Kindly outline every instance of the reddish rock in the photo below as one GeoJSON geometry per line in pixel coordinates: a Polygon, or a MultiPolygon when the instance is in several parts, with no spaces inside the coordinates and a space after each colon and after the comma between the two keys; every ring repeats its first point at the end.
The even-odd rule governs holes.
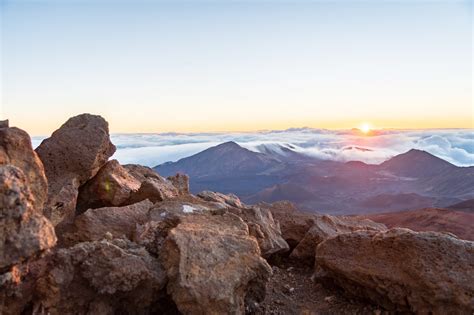
{"type": "Polygon", "coordinates": [[[393,229],[385,232],[369,231],[360,231],[338,235],[321,243],[316,250],[317,276],[322,280],[338,285],[350,294],[370,300],[391,311],[410,312],[421,314],[472,314],[474,310],[474,242],[460,240],[449,235],[436,232],[416,232],[406,229],[393,229]]]}
{"type": "Polygon", "coordinates": [[[209,191],[203,191],[196,195],[204,200],[211,202],[214,202],[222,204],[233,207],[240,208],[244,207],[239,198],[233,194],[228,194],[226,195],[221,193],[209,191]]]}
{"type": "Polygon", "coordinates": [[[26,177],[20,169],[14,166],[9,165],[5,166],[0,166],[0,270],[4,270],[9,267],[27,260],[31,257],[40,253],[43,251],[52,247],[56,244],[56,238],[53,226],[47,219],[34,208],[35,199],[30,191],[26,177]]]}
{"type": "Polygon", "coordinates": [[[48,186],[42,162],[32,148],[31,140],[28,134],[23,130],[16,128],[4,128],[0,128],[0,165],[12,165],[21,169],[25,176],[27,184],[34,197],[32,201],[32,206],[38,213],[42,213],[44,204],[47,198],[48,186]]]}
{"type": "Polygon", "coordinates": [[[170,231],[164,243],[160,257],[169,279],[167,290],[176,304],[180,312],[184,314],[245,314],[245,305],[252,305],[257,302],[262,301],[265,295],[265,286],[271,273],[271,269],[264,259],[260,257],[260,251],[256,240],[249,236],[247,225],[237,216],[230,214],[222,215],[196,215],[184,217],[183,221],[170,231]]]}
{"type": "Polygon", "coordinates": [[[157,202],[172,199],[178,197],[179,194],[177,189],[168,181],[164,179],[160,178],[161,179],[148,179],[141,183],[140,188],[136,191],[131,192],[129,201],[127,202],[130,204],[138,202],[143,200],[148,199],[153,202],[157,202]]]}
{"type": "Polygon", "coordinates": [[[288,244],[291,249],[295,248],[304,237],[309,230],[316,222],[316,215],[299,211],[293,203],[286,201],[281,201],[270,204],[262,202],[257,205],[261,208],[270,210],[273,215],[274,220],[279,223],[282,236],[288,244]]]}
{"type": "Polygon", "coordinates": [[[111,160],[105,164],[95,176],[80,188],[78,198],[76,210],[81,213],[88,209],[104,207],[115,207],[125,205],[130,197],[130,194],[139,190],[141,183],[123,167],[121,166],[117,160],[111,160]]]}
{"type": "Polygon", "coordinates": [[[312,265],[314,263],[316,248],[318,244],[327,239],[343,233],[346,233],[360,230],[379,231],[385,231],[386,227],[383,224],[377,223],[367,219],[360,219],[352,217],[338,217],[327,215],[315,216],[315,223],[292,252],[290,256],[292,258],[312,265]]]}
{"type": "Polygon", "coordinates": [[[71,118],[57,130],[49,138],[44,140],[36,150],[44,165],[45,171],[49,185],[49,196],[45,211],[55,226],[63,221],[70,222],[74,216],[78,189],[83,184],[97,174],[99,170],[115,152],[115,146],[110,142],[108,124],[102,117],[88,114],[84,114],[71,118]]]}
{"type": "Polygon", "coordinates": [[[122,166],[129,172],[129,174],[136,178],[139,182],[143,182],[148,179],[165,180],[159,174],[152,169],[148,167],[140,165],[134,164],[127,164],[122,166]]]}
{"type": "Polygon", "coordinates": [[[142,247],[124,239],[117,239],[110,241],[100,241],[80,243],[71,248],[61,249],[51,258],[49,272],[37,282],[37,302],[46,313],[55,314],[103,314],[130,313],[137,314],[150,312],[152,304],[159,299],[159,294],[166,282],[166,276],[159,262],[142,247]]]}
{"type": "Polygon", "coordinates": [[[185,195],[190,193],[189,186],[189,176],[188,176],[184,174],[179,174],[179,173],[174,176],[170,176],[167,178],[178,191],[179,195],[185,195]]]}
{"type": "Polygon", "coordinates": [[[133,239],[135,230],[137,224],[144,224],[148,219],[148,213],[153,204],[148,199],[138,203],[121,207],[107,207],[94,209],[90,209],[75,218],[71,231],[67,232],[65,238],[68,243],[75,243],[83,241],[93,241],[103,239],[108,232],[114,238],[124,237],[129,239],[133,239]]]}

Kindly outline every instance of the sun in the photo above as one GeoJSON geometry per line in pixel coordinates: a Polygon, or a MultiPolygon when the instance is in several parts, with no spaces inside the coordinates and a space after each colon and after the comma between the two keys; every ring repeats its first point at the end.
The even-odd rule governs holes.
{"type": "Polygon", "coordinates": [[[362,133],[367,134],[371,131],[371,127],[370,124],[366,123],[362,123],[364,124],[361,124],[359,128],[362,133]]]}

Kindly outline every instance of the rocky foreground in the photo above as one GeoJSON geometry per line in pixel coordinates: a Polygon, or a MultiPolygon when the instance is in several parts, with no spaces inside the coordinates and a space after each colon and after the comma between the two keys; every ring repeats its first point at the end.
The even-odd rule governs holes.
{"type": "Polygon", "coordinates": [[[0,314],[296,314],[383,313],[406,312],[444,314],[472,314],[474,310],[474,244],[448,233],[416,232],[406,229],[388,229],[382,224],[359,218],[314,215],[297,211],[290,203],[245,205],[235,196],[206,191],[196,195],[189,194],[188,176],[179,174],[165,179],[149,168],[137,165],[121,165],[110,158],[116,150],[110,140],[107,122],[102,117],[85,114],[71,118],[34,151],[28,134],[1,121],[0,128],[0,314]]]}

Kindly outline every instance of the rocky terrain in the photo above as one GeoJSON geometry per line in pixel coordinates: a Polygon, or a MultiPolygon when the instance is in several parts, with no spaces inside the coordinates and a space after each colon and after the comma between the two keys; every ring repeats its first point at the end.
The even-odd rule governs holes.
{"type": "MultiPolygon", "coordinates": [[[[178,174],[164,178],[149,168],[137,165],[121,165],[110,158],[116,150],[109,137],[108,124],[102,117],[84,114],[70,119],[33,151],[28,133],[0,121],[0,314],[386,314],[395,313],[472,314],[474,310],[474,243],[450,233],[420,232],[397,228],[392,229],[364,218],[312,214],[298,211],[290,202],[245,204],[235,195],[204,191],[194,195],[190,193],[188,175],[178,174]]],[[[263,158],[244,157],[253,163],[251,171],[273,162],[263,158]]]]}

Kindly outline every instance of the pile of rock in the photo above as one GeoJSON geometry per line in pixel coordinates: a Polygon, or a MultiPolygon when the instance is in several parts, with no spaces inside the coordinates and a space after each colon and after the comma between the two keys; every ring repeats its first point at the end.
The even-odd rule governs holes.
{"type": "Polygon", "coordinates": [[[189,177],[179,174],[165,179],[149,168],[137,165],[121,165],[115,160],[109,160],[116,148],[110,141],[107,121],[98,116],[84,114],[70,119],[47,139],[34,152],[29,136],[22,130],[9,127],[7,122],[0,123],[0,314],[43,313],[58,314],[173,313],[196,314],[238,314],[260,312],[259,303],[265,300],[267,283],[273,271],[267,262],[279,257],[288,257],[294,263],[315,264],[317,281],[339,286],[349,294],[367,299],[389,310],[448,313],[473,311],[473,243],[438,233],[417,233],[406,230],[387,230],[384,226],[371,221],[345,217],[323,216],[299,212],[289,203],[245,205],[235,196],[206,191],[195,196],[189,193],[189,177]]]}

